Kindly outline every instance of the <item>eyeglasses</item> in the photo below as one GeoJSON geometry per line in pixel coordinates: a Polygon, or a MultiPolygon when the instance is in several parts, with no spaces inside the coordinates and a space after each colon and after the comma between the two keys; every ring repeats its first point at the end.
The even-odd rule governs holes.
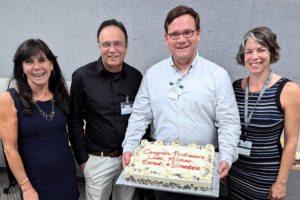
{"type": "Polygon", "coordinates": [[[192,30],[188,30],[182,33],[174,32],[166,35],[169,35],[171,39],[176,40],[181,36],[179,35],[184,35],[182,36],[186,38],[190,38],[192,37],[194,33],[197,29],[193,30],[192,32],[192,30]]]}
{"type": "Polygon", "coordinates": [[[111,46],[112,45],[113,45],[114,48],[119,49],[120,49],[126,46],[126,43],[124,44],[120,42],[116,42],[112,44],[110,44],[112,43],[103,42],[105,43],[100,44],[100,48],[101,47],[105,49],[109,49],[111,46]]]}

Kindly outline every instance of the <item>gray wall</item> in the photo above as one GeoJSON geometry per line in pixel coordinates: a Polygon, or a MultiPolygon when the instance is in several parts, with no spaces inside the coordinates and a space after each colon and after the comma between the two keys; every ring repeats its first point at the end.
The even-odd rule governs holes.
{"type": "Polygon", "coordinates": [[[97,30],[101,22],[108,19],[115,18],[123,22],[127,29],[129,37],[129,49],[125,61],[137,68],[143,73],[153,64],[171,55],[164,43],[164,33],[163,24],[168,11],[177,5],[184,4],[190,6],[200,13],[202,34],[198,47],[200,55],[225,68],[229,73],[232,81],[247,76],[247,70],[243,67],[237,65],[234,58],[244,34],[249,30],[258,26],[267,26],[277,33],[279,43],[282,48],[280,62],[271,66],[274,72],[291,79],[300,85],[300,70],[298,70],[298,59],[300,55],[300,4],[295,0],[289,0],[285,3],[276,2],[285,0],[276,0],[272,3],[267,0],[187,0],[183,1],[175,0],[150,0],[146,1],[136,0],[93,0],[80,1],[42,0],[14,0],[10,1],[0,0],[0,64],[0,78],[8,78],[12,73],[12,59],[18,45],[25,40],[31,38],[40,38],[45,41],[56,55],[67,80],[71,80],[71,74],[79,67],[98,59],[99,53],[96,37],[97,30]]]}

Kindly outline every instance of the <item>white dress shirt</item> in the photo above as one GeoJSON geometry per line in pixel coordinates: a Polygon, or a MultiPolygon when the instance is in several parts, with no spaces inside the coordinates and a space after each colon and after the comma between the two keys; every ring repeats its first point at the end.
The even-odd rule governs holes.
{"type": "Polygon", "coordinates": [[[145,130],[151,122],[151,137],[157,140],[161,140],[168,143],[175,141],[185,144],[193,143],[194,142],[198,145],[212,144],[216,149],[218,146],[221,154],[221,160],[227,161],[230,167],[232,163],[238,158],[237,145],[240,135],[240,123],[239,114],[231,82],[227,72],[222,68],[215,64],[199,56],[198,52],[193,62],[186,72],[180,84],[184,86],[182,93],[176,100],[169,98],[167,88],[170,82],[176,83],[177,79],[183,76],[181,71],[177,69],[171,57],[160,62],[149,68],[144,76],[134,103],[133,111],[130,117],[125,138],[122,145],[124,153],[128,151],[133,152],[139,146],[141,138],[145,134],[145,130]]]}

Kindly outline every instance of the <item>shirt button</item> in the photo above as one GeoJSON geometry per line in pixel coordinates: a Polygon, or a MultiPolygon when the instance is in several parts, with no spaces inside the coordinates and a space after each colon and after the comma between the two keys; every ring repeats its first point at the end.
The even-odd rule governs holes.
{"type": "Polygon", "coordinates": [[[118,95],[115,94],[112,96],[116,97],[118,95]]]}
{"type": "Polygon", "coordinates": [[[116,110],[116,113],[118,113],[118,110],[116,110]]]}
{"type": "Polygon", "coordinates": [[[179,129],[182,130],[182,128],[179,129]]]}

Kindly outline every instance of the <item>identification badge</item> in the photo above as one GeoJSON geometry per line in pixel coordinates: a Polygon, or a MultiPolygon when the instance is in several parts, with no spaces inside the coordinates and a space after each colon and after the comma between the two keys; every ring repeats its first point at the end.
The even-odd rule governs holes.
{"type": "Polygon", "coordinates": [[[178,97],[178,95],[182,95],[183,87],[184,86],[177,84],[172,83],[174,82],[170,82],[167,88],[168,93],[169,91],[168,96],[168,98],[175,99],[179,98],[178,97]]]}
{"type": "Polygon", "coordinates": [[[129,97],[130,96],[126,95],[126,102],[121,102],[121,115],[131,114],[132,113],[133,103],[134,102],[129,102],[129,97]]]}
{"type": "Polygon", "coordinates": [[[252,146],[252,142],[248,141],[239,140],[238,145],[238,153],[242,155],[250,156],[252,146]]]}
{"type": "Polygon", "coordinates": [[[169,90],[168,97],[168,98],[175,99],[175,101],[178,97],[178,91],[176,90],[171,90],[170,92],[169,90]]]}
{"type": "Polygon", "coordinates": [[[132,112],[133,102],[121,102],[121,115],[131,114],[132,112]]]}

